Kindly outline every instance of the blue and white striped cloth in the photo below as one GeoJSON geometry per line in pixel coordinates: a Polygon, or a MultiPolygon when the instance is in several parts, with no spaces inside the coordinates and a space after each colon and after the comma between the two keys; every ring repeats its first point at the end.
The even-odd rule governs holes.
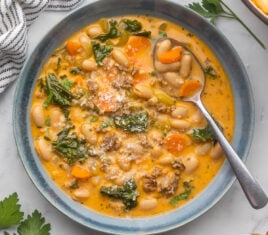
{"type": "Polygon", "coordinates": [[[8,87],[8,85],[18,77],[26,57],[27,45],[27,31],[30,26],[41,13],[45,10],[69,10],[77,6],[83,0],[0,0],[0,94],[8,87]]]}

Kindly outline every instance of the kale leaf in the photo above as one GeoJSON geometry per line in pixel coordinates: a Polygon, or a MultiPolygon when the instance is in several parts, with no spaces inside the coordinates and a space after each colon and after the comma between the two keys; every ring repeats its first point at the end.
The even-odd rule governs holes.
{"type": "Polygon", "coordinates": [[[123,186],[124,187],[118,187],[117,185],[113,185],[109,187],[104,187],[103,185],[100,189],[101,194],[108,196],[112,198],[118,199],[122,200],[126,210],[132,209],[133,208],[137,206],[137,199],[139,195],[138,191],[137,190],[137,186],[134,180],[133,179],[129,179],[123,186]]]}
{"type": "Polygon", "coordinates": [[[120,36],[120,33],[118,29],[118,25],[117,21],[113,20],[110,20],[109,23],[109,32],[105,34],[101,34],[94,38],[100,40],[102,42],[104,42],[108,40],[108,39],[112,39],[116,38],[120,36]]]}
{"type": "Polygon", "coordinates": [[[176,205],[178,201],[189,199],[188,198],[191,193],[193,187],[189,184],[191,183],[186,181],[184,183],[183,181],[184,192],[180,193],[180,194],[175,196],[171,199],[169,203],[174,206],[176,206],[176,205]]]}
{"type": "Polygon", "coordinates": [[[209,125],[204,128],[202,129],[193,129],[192,138],[195,140],[193,141],[200,142],[206,142],[211,141],[215,142],[216,140],[216,138],[212,129],[209,125]]]}
{"type": "Polygon", "coordinates": [[[125,114],[121,116],[115,116],[114,118],[114,122],[115,126],[129,132],[142,132],[146,130],[150,124],[149,121],[149,116],[148,112],[139,112],[141,113],[137,113],[128,115],[125,114]]]}
{"type": "Polygon", "coordinates": [[[98,65],[98,66],[102,65],[102,62],[106,56],[110,54],[113,49],[111,46],[107,45],[102,45],[98,43],[93,41],[92,44],[93,53],[96,61],[98,65]]]}
{"type": "Polygon", "coordinates": [[[58,82],[57,77],[56,78],[55,74],[49,74],[43,79],[42,79],[40,84],[41,88],[47,95],[48,96],[44,103],[44,107],[47,108],[51,103],[56,104],[62,106],[70,106],[72,99],[76,98],[75,97],[65,86],[58,82]]]}
{"type": "Polygon", "coordinates": [[[124,24],[124,29],[127,31],[132,32],[136,32],[141,30],[142,28],[142,26],[140,22],[136,20],[124,19],[122,21],[124,24]]]}
{"type": "Polygon", "coordinates": [[[70,130],[74,128],[72,127],[67,127],[60,132],[59,131],[57,140],[52,142],[53,150],[61,156],[66,159],[69,164],[73,164],[77,161],[83,162],[87,157],[90,153],[90,148],[86,145],[86,141],[85,140],[81,140],[77,137],[75,133],[70,134],[70,130]]]}

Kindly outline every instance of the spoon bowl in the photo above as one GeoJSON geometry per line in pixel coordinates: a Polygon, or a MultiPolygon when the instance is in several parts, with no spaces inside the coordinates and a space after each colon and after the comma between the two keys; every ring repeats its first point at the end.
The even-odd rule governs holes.
{"type": "Polygon", "coordinates": [[[153,51],[153,61],[156,72],[156,74],[161,80],[166,92],[170,95],[181,100],[194,103],[201,111],[214,133],[216,138],[224,152],[245,194],[252,207],[256,209],[262,208],[268,203],[268,199],[262,188],[248,170],[247,168],[230,144],[219,127],[202,102],[201,95],[205,86],[206,77],[201,63],[192,51],[183,43],[171,38],[162,38],[157,40],[153,51]],[[172,82],[169,86],[165,80],[168,80],[165,74],[168,67],[173,70],[176,71],[171,65],[176,63],[178,65],[176,69],[180,71],[181,77],[174,77],[172,82]],[[169,87],[175,84],[176,86],[175,79],[178,79],[178,85],[181,78],[180,87],[184,86],[188,83],[197,84],[190,89],[186,90],[188,92],[181,93],[177,91],[177,87],[169,87]],[[173,56],[174,60],[170,63],[165,63],[172,61],[164,60],[165,56],[173,51],[175,55],[175,50],[182,55],[173,56]],[[188,70],[184,74],[185,66],[187,65],[188,70]],[[194,74],[189,74],[191,70],[194,74]],[[187,58],[187,64],[185,61],[187,58]]]}

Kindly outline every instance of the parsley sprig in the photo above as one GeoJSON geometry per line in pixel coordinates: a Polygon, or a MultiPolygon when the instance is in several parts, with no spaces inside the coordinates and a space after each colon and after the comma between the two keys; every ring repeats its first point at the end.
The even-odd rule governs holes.
{"type": "Polygon", "coordinates": [[[266,47],[264,44],[252,31],[238,16],[232,9],[221,0],[202,0],[201,5],[199,2],[195,2],[188,4],[188,7],[204,17],[210,19],[210,22],[215,25],[216,24],[216,20],[220,17],[226,18],[233,19],[237,20],[250,34],[259,44],[262,48],[266,49],[266,47]]]}
{"type": "MultiPolygon", "coordinates": [[[[27,218],[23,220],[24,213],[20,210],[21,206],[19,203],[19,201],[17,193],[14,193],[9,196],[1,201],[0,202],[0,230],[10,228],[14,226],[18,226],[17,229],[17,233],[20,235],[50,235],[50,232],[51,228],[50,224],[46,224],[45,220],[41,213],[37,210],[35,210],[32,214],[27,216],[27,218]]],[[[10,235],[6,230],[3,235],[10,235]]],[[[18,235],[15,233],[13,233],[13,235],[18,235]]]]}

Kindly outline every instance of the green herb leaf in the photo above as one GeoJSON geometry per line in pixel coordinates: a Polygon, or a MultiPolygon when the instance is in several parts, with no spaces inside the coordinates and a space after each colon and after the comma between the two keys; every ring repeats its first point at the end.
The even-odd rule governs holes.
{"type": "Polygon", "coordinates": [[[13,193],[13,194],[1,201],[0,202],[0,229],[6,228],[19,224],[20,222],[23,218],[24,213],[20,211],[20,209],[21,205],[18,204],[18,200],[19,201],[17,193],[13,193]]]}
{"type": "Polygon", "coordinates": [[[50,127],[51,123],[51,121],[50,117],[47,117],[45,120],[45,125],[48,127],[50,127]]]}
{"type": "Polygon", "coordinates": [[[266,49],[266,47],[262,41],[251,31],[248,27],[238,16],[235,12],[231,10],[232,9],[226,5],[222,0],[202,0],[201,4],[197,2],[192,3],[188,4],[188,7],[196,12],[202,16],[209,19],[212,24],[216,24],[216,20],[220,17],[226,18],[233,19],[237,20],[248,32],[259,44],[262,48],[266,49]]]}
{"type": "Polygon", "coordinates": [[[90,119],[90,122],[95,122],[99,120],[99,116],[96,115],[94,116],[90,119]]]}
{"type": "Polygon", "coordinates": [[[150,125],[149,118],[149,114],[146,112],[139,112],[141,113],[131,114],[129,115],[115,116],[114,119],[115,126],[129,132],[142,132],[146,130],[149,126],[150,125]]]}
{"type": "Polygon", "coordinates": [[[70,133],[70,130],[74,127],[64,128],[61,132],[59,132],[57,136],[58,136],[57,140],[52,142],[53,150],[68,161],[69,164],[73,164],[77,161],[82,162],[86,159],[90,152],[90,148],[86,145],[86,141],[78,139],[78,138],[75,133],[70,133]]]}
{"type": "Polygon", "coordinates": [[[113,185],[109,187],[104,187],[103,185],[100,189],[101,194],[108,196],[112,198],[123,200],[122,201],[125,206],[125,209],[128,210],[133,208],[137,206],[137,199],[139,195],[138,191],[137,190],[137,186],[134,180],[133,179],[129,179],[123,186],[124,187],[118,187],[117,185],[113,185]]]}
{"type": "Polygon", "coordinates": [[[179,201],[188,199],[189,195],[190,195],[192,190],[192,186],[190,186],[190,183],[186,181],[184,183],[183,181],[184,192],[183,192],[178,195],[177,195],[171,199],[169,203],[173,206],[177,206],[176,205],[178,202],[179,201]]]}
{"type": "Polygon", "coordinates": [[[78,67],[73,67],[75,68],[71,68],[69,72],[74,75],[75,75],[79,74],[82,70],[82,68],[78,67]]]}
{"type": "Polygon", "coordinates": [[[134,36],[146,37],[149,38],[151,35],[151,31],[143,31],[135,33],[131,34],[134,36]]]}
{"type": "Polygon", "coordinates": [[[92,44],[93,53],[97,64],[99,65],[97,66],[101,66],[102,64],[102,62],[106,56],[110,54],[113,49],[111,46],[107,45],[102,45],[98,43],[93,41],[92,44]]]}
{"type": "Polygon", "coordinates": [[[45,224],[45,220],[42,216],[41,213],[36,210],[32,213],[31,217],[29,214],[28,216],[26,220],[25,220],[19,225],[18,230],[19,235],[49,235],[50,233],[51,228],[50,224],[45,224]]]}
{"type": "Polygon", "coordinates": [[[117,21],[113,20],[110,20],[109,23],[109,32],[105,34],[101,34],[94,38],[100,40],[102,42],[104,42],[109,39],[113,39],[119,37],[120,35],[120,33],[118,29],[118,25],[117,21]]]}
{"type": "Polygon", "coordinates": [[[205,74],[209,76],[211,78],[217,78],[218,76],[217,72],[216,71],[211,65],[207,65],[204,69],[205,74]]]}
{"type": "Polygon", "coordinates": [[[48,96],[44,103],[44,107],[46,108],[52,103],[57,104],[61,106],[69,106],[71,103],[72,99],[76,98],[74,96],[68,89],[58,82],[57,77],[54,75],[56,74],[48,74],[48,76],[41,80],[41,88],[47,95],[48,96]]]}
{"type": "Polygon", "coordinates": [[[216,138],[212,129],[209,125],[208,126],[202,129],[193,129],[192,138],[193,136],[194,141],[199,142],[203,142],[214,141],[212,142],[216,141],[216,138]]]}
{"type": "Polygon", "coordinates": [[[63,86],[67,89],[69,90],[73,87],[75,82],[71,81],[67,79],[65,79],[61,81],[62,86],[63,86]]]}
{"type": "Polygon", "coordinates": [[[104,129],[110,127],[112,127],[113,126],[111,121],[110,120],[106,120],[102,122],[99,127],[100,129],[104,129]]]}

